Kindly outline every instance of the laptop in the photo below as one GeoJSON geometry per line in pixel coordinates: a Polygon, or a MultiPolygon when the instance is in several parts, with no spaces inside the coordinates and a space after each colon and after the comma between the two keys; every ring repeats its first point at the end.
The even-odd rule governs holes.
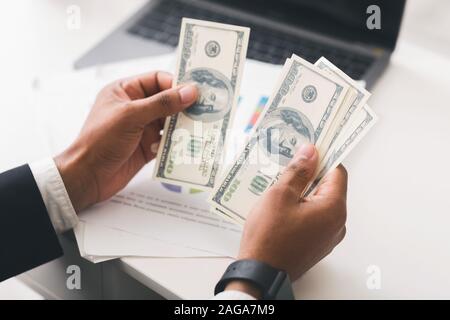
{"type": "Polygon", "coordinates": [[[391,54],[395,48],[406,0],[152,0],[88,52],[75,62],[75,67],[80,68],[128,59],[169,53],[177,46],[182,17],[200,19],[250,27],[251,31],[247,58],[275,64],[282,64],[294,53],[313,63],[320,57],[324,56],[353,78],[364,81],[367,88],[372,87],[387,65],[391,54]],[[368,19],[379,19],[379,29],[368,27],[368,19]],[[374,12],[368,7],[375,4],[380,9],[378,17],[373,17],[374,12]]]}

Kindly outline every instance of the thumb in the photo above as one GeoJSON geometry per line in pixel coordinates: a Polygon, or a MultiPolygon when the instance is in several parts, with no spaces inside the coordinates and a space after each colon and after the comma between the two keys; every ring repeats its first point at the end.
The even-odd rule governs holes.
{"type": "Polygon", "coordinates": [[[298,150],[281,176],[278,182],[279,183],[286,185],[294,189],[296,193],[300,196],[312,178],[315,172],[318,160],[318,154],[314,145],[310,144],[304,144],[298,150]]]}
{"type": "Polygon", "coordinates": [[[162,118],[178,113],[194,103],[197,99],[198,95],[198,90],[194,84],[187,84],[165,90],[146,98],[132,101],[135,107],[143,120],[147,123],[149,123],[157,119],[162,118]]]}

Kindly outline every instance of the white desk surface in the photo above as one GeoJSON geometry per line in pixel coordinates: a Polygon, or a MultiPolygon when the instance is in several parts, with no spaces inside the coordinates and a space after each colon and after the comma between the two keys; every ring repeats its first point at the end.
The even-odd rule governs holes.
{"type": "MultiPolygon", "coordinates": [[[[411,0],[408,5],[398,46],[389,67],[372,91],[371,105],[380,117],[379,123],[345,163],[349,173],[347,237],[335,251],[294,284],[297,298],[338,298],[450,298],[450,228],[450,147],[450,23],[444,13],[450,9],[449,2],[440,0],[428,1],[411,0]],[[369,276],[366,269],[372,265],[379,266],[381,273],[381,289],[368,289],[366,282],[369,276]]],[[[41,143],[35,140],[34,123],[21,99],[21,86],[37,74],[70,71],[73,61],[143,4],[146,0],[120,1],[89,1],[52,0],[32,1],[22,0],[0,5],[2,52],[0,61],[2,102],[0,106],[0,171],[46,156],[41,143]],[[82,26],[80,30],[67,30],[66,25],[66,7],[76,3],[81,7],[82,26]]],[[[230,259],[124,258],[118,261],[126,272],[167,298],[209,298],[214,286],[230,259]]]]}

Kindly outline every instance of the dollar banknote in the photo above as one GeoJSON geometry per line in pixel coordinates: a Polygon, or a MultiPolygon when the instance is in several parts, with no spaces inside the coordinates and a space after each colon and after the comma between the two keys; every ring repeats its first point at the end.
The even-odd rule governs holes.
{"type": "Polygon", "coordinates": [[[183,18],[181,27],[178,51],[178,61],[173,85],[177,86],[184,83],[195,83],[199,91],[199,97],[196,103],[184,111],[166,119],[163,136],[158,151],[154,174],[154,178],[164,182],[192,187],[203,190],[209,190],[214,187],[220,171],[221,157],[227,134],[227,130],[232,122],[239,92],[249,38],[249,28],[191,19],[183,18]]]}
{"type": "Polygon", "coordinates": [[[350,152],[362,139],[369,131],[377,121],[378,118],[369,105],[365,104],[362,109],[358,109],[352,117],[351,121],[345,126],[339,138],[335,141],[322,162],[319,166],[319,169],[311,184],[307,189],[304,195],[307,196],[311,194],[317,187],[326,174],[338,166],[350,152]]]}
{"type": "Polygon", "coordinates": [[[319,163],[323,162],[323,159],[328,153],[333,144],[338,138],[346,124],[350,121],[357,111],[359,111],[366,103],[371,95],[370,93],[324,57],[322,57],[314,64],[320,69],[334,75],[349,85],[349,89],[345,98],[336,115],[332,125],[328,131],[326,136],[319,147],[319,163]]]}
{"type": "Polygon", "coordinates": [[[253,205],[258,199],[277,179],[292,158],[298,148],[305,143],[311,143],[320,145],[329,129],[339,108],[345,99],[349,85],[337,77],[316,67],[294,54],[286,63],[282,71],[282,75],[277,84],[263,113],[260,117],[250,138],[236,161],[225,171],[220,180],[212,192],[210,200],[215,211],[229,217],[235,221],[242,223],[253,205]]]}

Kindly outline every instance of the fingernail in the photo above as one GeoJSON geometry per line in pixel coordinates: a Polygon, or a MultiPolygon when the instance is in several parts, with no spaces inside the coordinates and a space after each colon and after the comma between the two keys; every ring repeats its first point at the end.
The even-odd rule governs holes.
{"type": "Polygon", "coordinates": [[[179,92],[181,103],[184,104],[188,103],[193,102],[196,96],[196,89],[195,85],[189,84],[186,85],[180,88],[178,92],[179,92]]]}
{"type": "Polygon", "coordinates": [[[314,156],[315,150],[315,146],[312,144],[303,144],[299,149],[296,154],[295,157],[296,160],[307,160],[314,156]]]}
{"type": "Polygon", "coordinates": [[[156,143],[152,143],[150,147],[151,152],[155,154],[157,154],[159,147],[159,142],[154,142],[156,143]]]}

